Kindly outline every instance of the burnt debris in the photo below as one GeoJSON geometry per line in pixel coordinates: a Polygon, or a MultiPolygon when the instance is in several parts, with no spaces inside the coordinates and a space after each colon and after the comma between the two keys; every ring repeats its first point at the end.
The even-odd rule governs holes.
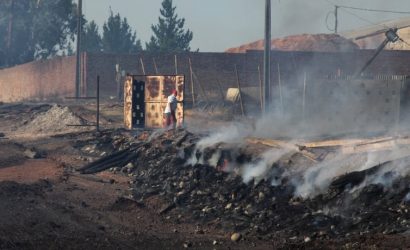
{"type": "MultiPolygon", "coordinates": [[[[200,152],[195,148],[201,136],[182,130],[170,131],[154,135],[144,132],[135,138],[124,139],[118,136],[116,140],[123,142],[111,144],[123,147],[110,154],[78,170],[83,173],[93,173],[108,169],[114,173],[130,176],[130,199],[142,204],[151,197],[156,196],[164,200],[164,206],[158,209],[158,215],[169,216],[177,222],[182,219],[214,226],[229,232],[239,232],[243,235],[257,235],[261,237],[283,237],[302,242],[308,240],[349,237],[353,235],[398,233],[407,231],[410,226],[409,206],[410,202],[410,178],[406,177],[391,179],[391,188],[378,184],[366,184],[366,180],[381,168],[382,164],[369,169],[340,176],[332,181],[327,191],[312,198],[295,197],[295,188],[291,181],[284,180],[272,185],[292,161],[273,163],[267,178],[246,183],[235,170],[226,171],[226,164],[233,162],[253,162],[256,157],[248,150],[221,143],[200,152]],[[210,164],[214,160],[216,164],[210,164]],[[218,159],[213,159],[217,155],[218,159]]],[[[383,176],[388,179],[393,173],[386,172],[383,176]]]]}

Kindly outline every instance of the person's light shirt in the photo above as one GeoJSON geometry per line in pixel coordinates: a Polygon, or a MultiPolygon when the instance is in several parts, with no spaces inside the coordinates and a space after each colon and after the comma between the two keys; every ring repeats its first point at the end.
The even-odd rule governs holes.
{"type": "Polygon", "coordinates": [[[164,113],[171,113],[171,110],[175,111],[177,106],[177,101],[176,96],[172,95],[169,95],[167,99],[167,103],[164,113]]]}

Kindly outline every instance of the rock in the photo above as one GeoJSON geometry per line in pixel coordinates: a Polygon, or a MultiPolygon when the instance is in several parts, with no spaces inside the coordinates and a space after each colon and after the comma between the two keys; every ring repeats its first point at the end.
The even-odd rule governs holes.
{"type": "Polygon", "coordinates": [[[304,240],[305,243],[307,243],[311,241],[311,238],[309,237],[305,237],[304,240]]]}
{"type": "Polygon", "coordinates": [[[192,243],[190,242],[184,242],[183,245],[184,248],[188,248],[192,247],[192,243]]]}
{"type": "Polygon", "coordinates": [[[36,159],[40,158],[40,154],[32,149],[27,149],[24,151],[24,155],[28,158],[32,159],[36,159]]]}
{"type": "Polygon", "coordinates": [[[236,242],[238,242],[242,237],[243,236],[239,233],[235,233],[231,235],[231,241],[236,242]]]}
{"type": "Polygon", "coordinates": [[[131,163],[129,163],[124,167],[128,169],[132,169],[134,167],[133,163],[129,162],[131,163]]]}
{"type": "Polygon", "coordinates": [[[225,209],[229,210],[230,209],[232,208],[232,203],[228,203],[225,207],[225,209]]]}
{"type": "Polygon", "coordinates": [[[211,209],[213,208],[211,208],[207,206],[203,208],[202,211],[202,212],[207,213],[213,210],[211,209]]]}

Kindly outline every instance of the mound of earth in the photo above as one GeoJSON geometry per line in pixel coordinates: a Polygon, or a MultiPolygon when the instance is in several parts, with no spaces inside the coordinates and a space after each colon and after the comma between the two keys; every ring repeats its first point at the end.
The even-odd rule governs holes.
{"type": "Polygon", "coordinates": [[[71,132],[84,130],[84,127],[68,126],[66,125],[84,125],[85,123],[81,118],[76,115],[67,107],[62,107],[58,105],[53,105],[47,112],[41,113],[36,116],[23,127],[21,129],[22,132],[37,134],[48,134],[65,132],[71,132]]]}
{"type": "MultiPolygon", "coordinates": [[[[359,49],[359,46],[353,42],[336,34],[303,34],[299,35],[294,35],[272,40],[271,43],[272,50],[293,51],[313,51],[326,52],[353,51],[359,49]]],[[[264,50],[264,39],[257,41],[226,50],[227,53],[244,53],[248,50],[264,50]]]]}

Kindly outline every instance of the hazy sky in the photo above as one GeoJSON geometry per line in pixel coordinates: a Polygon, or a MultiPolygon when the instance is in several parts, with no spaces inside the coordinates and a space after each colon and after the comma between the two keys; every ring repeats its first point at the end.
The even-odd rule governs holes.
{"type": "MultiPolygon", "coordinates": [[[[263,38],[264,12],[265,0],[173,0],[177,8],[177,14],[186,19],[185,27],[193,31],[194,37],[190,48],[205,51],[221,52],[226,49],[263,38]]],[[[340,5],[352,6],[365,8],[404,11],[410,11],[410,0],[272,0],[272,37],[282,37],[287,35],[303,33],[329,33],[325,22],[327,14],[335,9],[331,2],[340,5]]],[[[137,37],[142,40],[144,46],[152,34],[151,25],[157,23],[162,0],[83,0],[83,10],[87,20],[95,20],[100,27],[101,33],[103,23],[108,18],[110,5],[114,13],[119,12],[122,17],[126,17],[133,29],[137,31],[137,37]]],[[[349,13],[342,9],[339,12],[339,31],[370,25],[369,21],[373,23],[407,16],[394,14],[367,12],[348,9],[349,13]],[[362,18],[355,17],[352,13],[362,18]]],[[[328,19],[328,25],[334,28],[334,16],[330,15],[328,19]]]]}

